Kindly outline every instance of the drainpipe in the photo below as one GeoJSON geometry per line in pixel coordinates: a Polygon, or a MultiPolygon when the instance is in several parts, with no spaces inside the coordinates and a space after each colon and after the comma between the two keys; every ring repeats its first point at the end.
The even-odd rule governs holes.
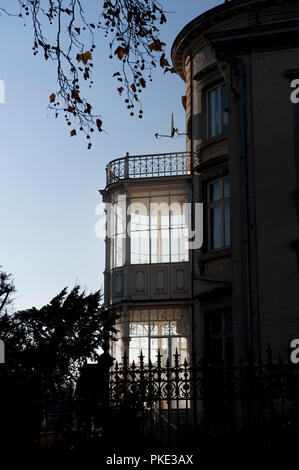
{"type": "Polygon", "coordinates": [[[242,242],[243,264],[243,270],[245,293],[246,332],[246,335],[248,359],[253,358],[253,346],[252,333],[253,329],[251,291],[249,253],[249,239],[248,216],[248,183],[247,160],[246,118],[245,101],[245,84],[246,70],[243,61],[239,58],[232,56],[227,56],[223,54],[217,55],[217,54],[209,40],[210,47],[218,63],[218,59],[224,60],[231,64],[231,66],[235,66],[238,73],[239,83],[239,95],[232,85],[232,90],[235,96],[239,99],[240,131],[240,153],[241,175],[242,226],[242,242]]]}
{"type": "MultiPolygon", "coordinates": [[[[191,51],[189,55],[190,63],[190,114],[191,118],[190,127],[190,134],[191,150],[190,154],[191,176],[191,186],[190,190],[191,208],[191,230],[194,231],[194,191],[193,187],[194,171],[194,153],[193,130],[193,112],[194,108],[193,75],[193,59],[191,51]]],[[[193,284],[194,280],[194,250],[192,249],[189,251],[190,255],[190,264],[191,286],[191,339],[192,343],[191,348],[192,370],[192,379],[196,385],[196,366],[195,368],[196,361],[195,346],[194,341],[195,327],[194,314],[195,316],[194,307],[194,288],[193,284]]],[[[198,423],[197,414],[198,416],[197,407],[197,397],[195,394],[192,406],[192,421],[193,431],[197,428],[198,423]]],[[[196,391],[196,386],[194,388],[196,391]]]]}
{"type": "MultiPolygon", "coordinates": [[[[193,165],[194,161],[193,152],[193,106],[193,59],[191,51],[189,55],[190,65],[190,128],[190,141],[191,145],[190,152],[191,179],[190,191],[191,213],[191,230],[194,231],[194,195],[193,186],[194,170],[193,165]]],[[[191,352],[192,362],[195,362],[195,354],[194,337],[193,339],[194,331],[194,309],[193,294],[194,288],[193,283],[194,271],[193,267],[194,265],[193,254],[193,250],[189,250],[190,258],[190,265],[191,287],[191,297],[192,301],[191,308],[191,342],[192,340],[191,348],[191,352]]]]}
{"type": "Polygon", "coordinates": [[[246,129],[245,102],[245,67],[242,60],[238,58],[239,87],[240,93],[240,143],[241,141],[240,149],[242,197],[242,233],[243,255],[243,270],[245,289],[246,328],[247,332],[247,342],[249,359],[251,359],[253,354],[252,343],[252,308],[250,282],[249,246],[248,210],[248,184],[247,161],[246,129]]]}
{"type": "MultiPolygon", "coordinates": [[[[193,107],[194,109],[193,102],[193,59],[191,51],[189,55],[190,63],[190,114],[191,118],[190,127],[190,134],[191,150],[190,155],[191,177],[191,186],[190,190],[191,208],[191,230],[194,231],[194,193],[193,189],[194,167],[194,160],[193,149],[194,145],[193,138],[193,107]]],[[[193,256],[193,250],[190,250],[190,263],[191,285],[191,298],[193,301],[193,295],[194,291],[193,280],[194,273],[193,267],[194,263],[193,256]]],[[[193,335],[194,329],[194,304],[192,300],[191,324],[192,330],[192,356],[193,362],[195,359],[195,351],[193,335]]]]}
{"type": "MultiPolygon", "coordinates": [[[[241,165],[242,219],[243,270],[245,290],[246,331],[247,335],[248,358],[252,359],[252,310],[251,301],[250,278],[249,253],[249,239],[248,216],[248,185],[247,162],[246,129],[245,104],[245,66],[241,59],[237,59],[239,79],[240,101],[240,157],[241,165]]],[[[191,152],[191,170],[192,182],[194,175],[194,170],[193,166],[194,158],[193,127],[193,62],[191,53],[189,54],[190,62],[190,95],[191,121],[190,130],[191,152]]],[[[193,266],[193,250],[191,250],[190,255],[191,287],[191,297],[193,300],[193,281],[194,277],[193,266]]],[[[192,302],[191,324],[192,326],[192,349],[193,361],[195,360],[193,335],[194,333],[194,303],[192,302]]],[[[191,228],[194,229],[194,210],[193,183],[191,186],[191,202],[192,206],[191,217],[191,228]]],[[[193,425],[195,425],[197,420],[196,399],[193,410],[193,425]]],[[[232,62],[236,62],[235,58],[225,58],[232,62]]]]}

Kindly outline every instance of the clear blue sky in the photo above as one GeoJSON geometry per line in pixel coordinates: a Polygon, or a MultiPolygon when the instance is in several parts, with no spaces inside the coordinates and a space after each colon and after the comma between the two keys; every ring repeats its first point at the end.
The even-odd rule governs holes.
{"type": "MultiPolygon", "coordinates": [[[[96,134],[92,150],[87,150],[84,137],[69,138],[69,131],[63,119],[55,120],[53,115],[47,111],[48,97],[56,88],[55,64],[32,55],[32,30],[30,22],[25,28],[20,20],[1,15],[0,39],[2,44],[0,60],[0,78],[6,84],[6,103],[0,104],[1,134],[0,149],[1,155],[0,178],[0,263],[6,271],[14,275],[17,291],[15,303],[16,308],[20,309],[44,305],[64,287],[79,283],[89,291],[98,289],[103,284],[104,256],[104,242],[96,237],[94,228],[98,218],[94,211],[100,200],[99,190],[105,187],[105,166],[111,159],[124,155],[127,150],[131,155],[184,150],[185,144],[184,138],[172,140],[155,140],[155,132],[168,133],[171,113],[175,113],[175,125],[184,132],[185,126],[184,111],[181,104],[181,96],[185,94],[185,85],[177,75],[155,73],[153,82],[143,94],[144,120],[130,117],[116,90],[115,83],[111,76],[117,69],[117,60],[108,60],[108,45],[105,39],[98,41],[95,62],[94,86],[89,95],[89,101],[100,111],[107,134],[96,134]]],[[[162,37],[169,49],[175,37],[186,24],[204,11],[224,2],[222,0],[162,0],[165,9],[174,12],[167,15],[168,21],[162,32],[162,37]]],[[[93,5],[99,3],[94,0],[84,2],[93,5]]]]}

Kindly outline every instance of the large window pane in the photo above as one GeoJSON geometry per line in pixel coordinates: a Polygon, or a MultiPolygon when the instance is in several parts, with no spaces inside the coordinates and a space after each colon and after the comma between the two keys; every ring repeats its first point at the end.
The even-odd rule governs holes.
{"type": "Polygon", "coordinates": [[[206,338],[207,354],[208,360],[216,364],[227,363],[231,363],[233,359],[233,350],[232,327],[232,316],[231,311],[218,311],[214,312],[207,312],[206,319],[206,330],[207,334],[206,338]]]}
{"type": "Polygon", "coordinates": [[[223,183],[224,187],[224,198],[229,198],[230,196],[230,188],[229,179],[224,179],[223,183]]]}
{"type": "Polygon", "coordinates": [[[149,263],[149,231],[137,231],[131,233],[131,264],[145,264],[149,263]]]}
{"type": "Polygon", "coordinates": [[[148,364],[149,358],[153,363],[157,363],[157,355],[160,350],[162,365],[165,365],[167,360],[173,363],[173,356],[177,349],[180,356],[180,362],[182,363],[186,357],[188,361],[188,345],[189,323],[187,309],[177,309],[168,309],[138,310],[129,312],[129,330],[126,344],[129,344],[129,355],[130,361],[134,360],[138,362],[141,350],[144,356],[144,363],[148,364]]]}
{"type": "Polygon", "coordinates": [[[230,231],[230,204],[228,203],[227,202],[224,206],[224,238],[225,236],[224,245],[226,246],[230,246],[231,242],[230,231]]]}
{"type": "Polygon", "coordinates": [[[148,322],[130,322],[130,325],[129,330],[130,336],[148,336],[149,332],[149,326],[148,322]]]}
{"type": "Polygon", "coordinates": [[[172,196],[170,200],[170,218],[171,228],[186,227],[187,225],[187,219],[186,208],[185,204],[187,203],[187,197],[181,196],[172,196]]]}
{"type": "Polygon", "coordinates": [[[149,229],[149,200],[146,198],[131,199],[130,209],[131,217],[131,231],[140,231],[149,229]]]}
{"type": "Polygon", "coordinates": [[[221,213],[221,206],[216,206],[218,207],[215,207],[210,210],[211,218],[211,227],[212,239],[211,241],[212,249],[217,249],[222,247],[222,234],[221,213]]]}
{"type": "Polygon", "coordinates": [[[160,231],[158,230],[151,230],[150,238],[151,248],[151,263],[158,263],[159,257],[161,260],[161,251],[162,249],[160,235],[160,231]]]}
{"type": "Polygon", "coordinates": [[[181,262],[188,261],[188,229],[184,228],[182,228],[176,229],[178,228],[171,230],[171,261],[174,262],[181,262]]]}
{"type": "Polygon", "coordinates": [[[186,360],[188,361],[188,354],[187,339],[182,337],[179,338],[172,338],[171,345],[171,346],[172,366],[174,363],[175,359],[174,355],[175,355],[177,351],[179,355],[178,361],[179,359],[179,364],[184,364],[185,359],[186,360]]]}
{"type": "Polygon", "coordinates": [[[210,201],[213,202],[222,199],[221,182],[222,181],[218,181],[210,185],[210,201]]]}
{"type": "Polygon", "coordinates": [[[165,367],[167,363],[167,359],[168,361],[170,359],[169,342],[169,338],[162,338],[162,342],[161,340],[160,343],[162,347],[160,350],[161,358],[161,363],[162,367],[165,367]]]}
{"type": "Polygon", "coordinates": [[[163,229],[159,230],[151,230],[151,263],[158,263],[169,262],[170,255],[169,236],[169,229],[163,229]]]}
{"type": "Polygon", "coordinates": [[[230,205],[229,201],[230,195],[230,187],[229,178],[224,178],[217,181],[209,183],[208,188],[208,208],[210,216],[210,233],[209,231],[210,246],[212,250],[230,246],[231,242],[230,231],[230,205]]]}
{"type": "Polygon", "coordinates": [[[108,215],[111,219],[111,225],[109,234],[111,237],[111,257],[110,259],[112,268],[118,267],[123,265],[125,261],[125,233],[126,207],[125,200],[122,195],[118,195],[116,201],[113,205],[112,213],[108,215]]]}
{"type": "Polygon", "coordinates": [[[208,137],[211,138],[228,132],[228,123],[227,100],[227,89],[226,85],[221,85],[216,88],[208,93],[208,137]]]}
{"type": "Polygon", "coordinates": [[[170,261],[170,248],[169,233],[169,229],[163,229],[160,231],[161,235],[161,257],[159,256],[160,254],[158,251],[158,258],[161,258],[161,262],[164,263],[166,263],[170,261]]]}
{"type": "Polygon", "coordinates": [[[147,337],[134,337],[130,339],[129,352],[129,361],[131,362],[135,361],[135,363],[139,363],[140,362],[140,358],[141,352],[142,350],[142,354],[144,357],[144,363],[148,365],[149,353],[149,338],[147,337]]]}
{"type": "Polygon", "coordinates": [[[162,348],[160,347],[159,346],[159,340],[156,338],[151,338],[150,341],[150,359],[152,363],[152,364],[156,364],[157,362],[158,351],[160,350],[160,353],[163,354],[162,348]]]}
{"type": "Polygon", "coordinates": [[[187,200],[186,186],[170,186],[165,189],[157,187],[149,188],[147,198],[145,190],[137,192],[133,192],[134,196],[130,201],[130,228],[129,232],[131,249],[131,254],[130,259],[132,264],[153,263],[162,263],[188,261],[188,236],[186,210],[185,204],[187,200]],[[176,239],[173,246],[174,252],[172,257],[171,244],[172,237],[176,239]],[[175,236],[171,233],[174,228],[178,230],[175,236]],[[136,198],[137,194],[141,196],[136,198]]]}
{"type": "Polygon", "coordinates": [[[123,266],[125,259],[125,235],[123,234],[117,234],[114,239],[115,257],[115,262],[114,267],[118,267],[123,266]]]}
{"type": "Polygon", "coordinates": [[[169,227],[169,218],[170,214],[169,205],[169,196],[165,197],[155,197],[151,198],[151,203],[150,207],[151,211],[151,228],[156,229],[166,228],[169,227]]]}

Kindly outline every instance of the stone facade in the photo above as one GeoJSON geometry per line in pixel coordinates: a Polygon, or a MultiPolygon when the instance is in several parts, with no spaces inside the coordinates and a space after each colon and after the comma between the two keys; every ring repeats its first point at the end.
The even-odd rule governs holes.
{"type": "Polygon", "coordinates": [[[224,3],[196,18],[181,31],[173,44],[172,53],[173,62],[186,85],[186,102],[187,150],[191,152],[192,172],[192,202],[204,202],[205,208],[203,248],[192,253],[193,303],[192,309],[195,351],[200,355],[208,355],[211,331],[207,326],[215,313],[232,311],[232,329],[219,331],[213,338],[225,355],[225,342],[232,336],[234,361],[253,352],[254,360],[264,359],[269,342],[276,354],[286,357],[291,339],[299,337],[298,215],[299,165],[299,107],[290,102],[290,77],[299,79],[299,2],[288,0],[237,0],[224,3]],[[212,229],[208,213],[210,183],[230,178],[230,244],[220,249],[212,249],[209,243],[212,229]],[[209,92],[222,84],[226,84],[227,96],[226,112],[228,116],[228,130],[213,137],[209,136],[209,92]]]}

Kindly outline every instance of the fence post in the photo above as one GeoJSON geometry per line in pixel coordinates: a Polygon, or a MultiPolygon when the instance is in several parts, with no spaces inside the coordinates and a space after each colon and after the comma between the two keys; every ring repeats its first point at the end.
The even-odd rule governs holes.
{"type": "Polygon", "coordinates": [[[103,435],[105,441],[106,437],[109,441],[109,424],[110,392],[110,370],[114,362],[114,358],[105,350],[98,360],[98,368],[99,368],[98,372],[102,378],[102,390],[101,394],[102,404],[101,409],[102,407],[102,413],[103,435]]]}
{"type": "Polygon", "coordinates": [[[126,152],[125,161],[125,167],[124,174],[124,178],[127,179],[129,178],[129,152],[126,152]]]}
{"type": "Polygon", "coordinates": [[[0,364],[4,364],[5,362],[5,346],[4,341],[0,339],[0,364]]]}

